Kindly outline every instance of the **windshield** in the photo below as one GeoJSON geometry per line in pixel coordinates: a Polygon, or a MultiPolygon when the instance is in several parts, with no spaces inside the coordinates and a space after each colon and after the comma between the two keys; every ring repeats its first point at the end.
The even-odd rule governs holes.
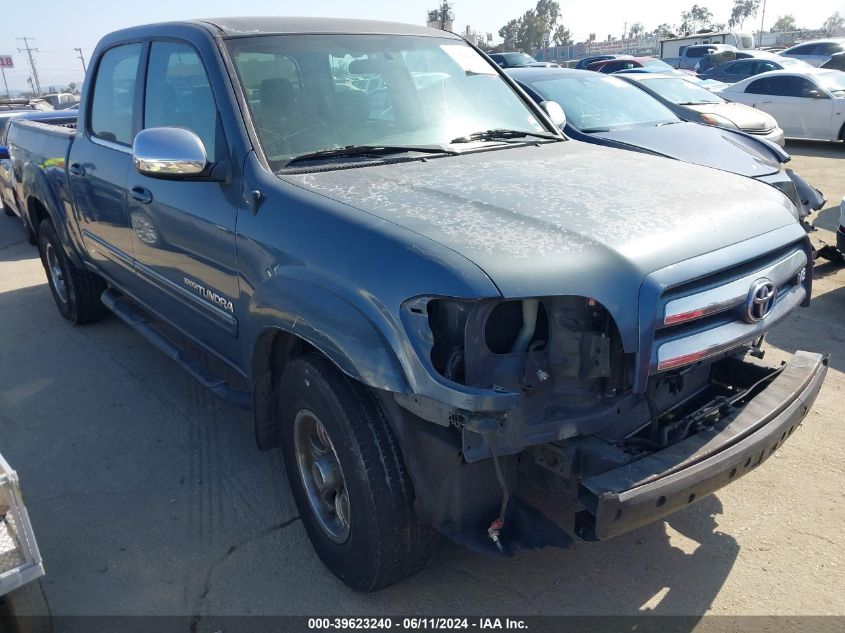
{"type": "Polygon", "coordinates": [[[724,99],[701,87],[684,79],[672,77],[645,79],[641,81],[645,86],[663,98],[673,103],[681,105],[691,105],[725,103],[724,99]]]}
{"type": "Polygon", "coordinates": [[[349,146],[439,146],[479,132],[495,129],[543,133],[547,131],[528,107],[502,79],[488,61],[463,42],[454,39],[412,36],[378,35],[276,35],[229,39],[227,44],[249,106],[259,139],[272,168],[280,168],[297,156],[349,146]]]}
{"type": "Polygon", "coordinates": [[[537,60],[525,53],[506,53],[501,55],[505,59],[509,66],[517,67],[520,66],[524,66],[537,63],[537,60]]]}
{"type": "Polygon", "coordinates": [[[652,70],[653,72],[670,71],[675,69],[667,63],[661,60],[653,58],[649,58],[640,60],[643,67],[652,70]]]}
{"type": "Polygon", "coordinates": [[[837,97],[845,97],[845,74],[841,71],[831,71],[827,72],[816,74],[816,78],[821,85],[823,87],[837,97]]]}
{"type": "Polygon", "coordinates": [[[544,99],[558,102],[564,109],[568,122],[573,127],[584,132],[609,131],[620,128],[637,126],[648,127],[675,122],[679,120],[671,111],[651,96],[622,80],[606,76],[579,73],[555,78],[544,77],[529,84],[544,99]]]}

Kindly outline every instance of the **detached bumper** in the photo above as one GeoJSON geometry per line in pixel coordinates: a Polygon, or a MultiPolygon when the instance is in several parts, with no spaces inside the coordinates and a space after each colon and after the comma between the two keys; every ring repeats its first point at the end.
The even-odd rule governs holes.
{"type": "Polygon", "coordinates": [[[818,393],[827,371],[828,360],[825,355],[798,351],[781,373],[762,391],[723,424],[711,431],[703,431],[685,440],[642,459],[582,481],[578,491],[579,501],[587,508],[576,516],[576,532],[583,540],[605,540],[660,519],[716,491],[752,470],[776,451],[801,422],[818,393]]]}

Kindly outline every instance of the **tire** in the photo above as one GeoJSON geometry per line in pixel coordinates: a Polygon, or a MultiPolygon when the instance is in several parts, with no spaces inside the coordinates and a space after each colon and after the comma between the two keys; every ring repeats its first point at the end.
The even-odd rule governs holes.
{"type": "Polygon", "coordinates": [[[64,318],[76,325],[86,324],[101,319],[107,311],[99,297],[106,288],[106,284],[100,277],[93,273],[75,266],[67,256],[51,221],[46,219],[41,222],[38,237],[38,243],[41,260],[45,270],[52,295],[59,311],[64,318]]]}
{"type": "MultiPolygon", "coordinates": [[[[439,541],[438,533],[418,520],[413,511],[413,490],[400,450],[381,407],[372,391],[342,374],[325,358],[317,354],[309,354],[293,361],[287,366],[278,384],[279,406],[285,467],[292,491],[309,538],[319,558],[330,571],[352,589],[361,592],[375,591],[405,579],[428,565],[439,541]],[[321,502],[312,501],[317,486],[314,466],[308,469],[308,463],[315,458],[335,464],[334,475],[325,479],[335,481],[339,472],[341,484],[321,502]],[[348,520],[344,529],[344,515],[348,520]],[[317,424],[325,431],[322,435],[317,424]]],[[[327,473],[330,469],[315,469],[327,473]]]]}
{"type": "Polygon", "coordinates": [[[12,217],[16,216],[12,210],[9,206],[5,205],[4,201],[0,198],[0,209],[4,209],[3,210],[6,216],[12,217]]]}

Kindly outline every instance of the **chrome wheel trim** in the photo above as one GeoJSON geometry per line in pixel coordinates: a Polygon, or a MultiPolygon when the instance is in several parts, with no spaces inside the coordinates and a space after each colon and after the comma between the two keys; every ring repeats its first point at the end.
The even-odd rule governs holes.
{"type": "Polygon", "coordinates": [[[65,282],[64,274],[60,265],[58,256],[52,244],[47,241],[45,249],[45,256],[52,286],[63,303],[68,303],[67,290],[65,282]]]}
{"type": "Polygon", "coordinates": [[[300,478],[312,511],[322,529],[335,543],[343,543],[348,540],[350,532],[350,507],[349,496],[339,459],[328,433],[316,414],[309,410],[303,409],[298,412],[294,421],[294,446],[300,478]]]}

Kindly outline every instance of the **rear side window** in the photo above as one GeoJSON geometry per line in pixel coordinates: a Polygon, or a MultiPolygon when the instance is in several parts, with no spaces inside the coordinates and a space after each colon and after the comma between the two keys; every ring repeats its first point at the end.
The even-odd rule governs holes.
{"type": "Polygon", "coordinates": [[[90,133],[101,139],[129,146],[132,141],[134,100],[138,68],[143,44],[120,45],[105,52],[98,67],[91,109],[90,133]]]}
{"type": "Polygon", "coordinates": [[[814,44],[808,44],[793,48],[789,52],[790,55],[810,55],[817,54],[816,50],[817,46],[814,44]]]}
{"type": "Polygon", "coordinates": [[[716,48],[712,46],[691,46],[687,51],[686,56],[690,58],[699,58],[716,50],[716,48]]]}
{"type": "Polygon", "coordinates": [[[771,91],[770,78],[764,78],[752,82],[747,86],[745,92],[751,94],[773,94],[771,91]]]}
{"type": "Polygon", "coordinates": [[[147,73],[144,114],[144,128],[163,127],[180,127],[192,130],[202,141],[210,160],[216,160],[217,140],[219,131],[218,112],[207,74],[196,51],[190,45],[173,42],[153,42],[150,53],[147,73]]]}

